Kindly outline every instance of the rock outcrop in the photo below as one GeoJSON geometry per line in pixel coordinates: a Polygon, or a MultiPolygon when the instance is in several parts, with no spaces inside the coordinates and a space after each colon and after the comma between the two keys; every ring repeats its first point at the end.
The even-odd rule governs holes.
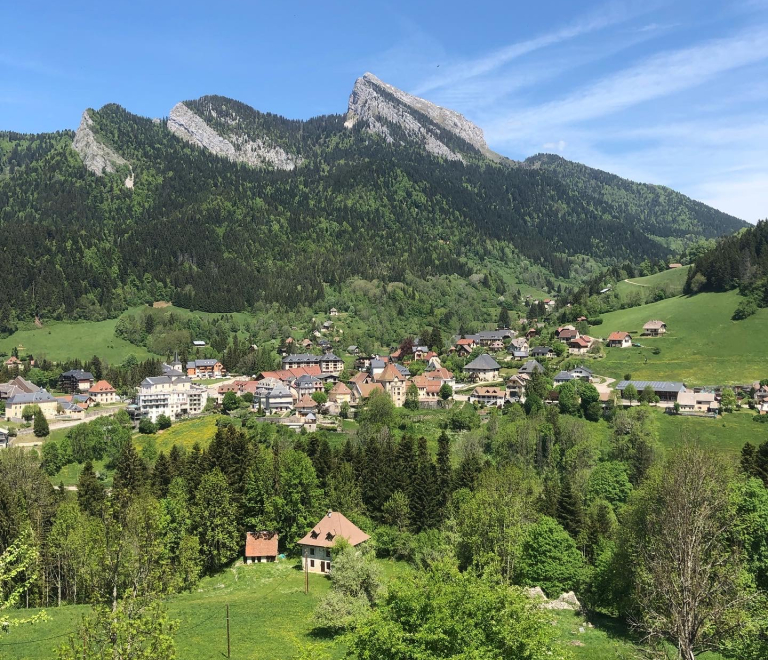
{"type": "Polygon", "coordinates": [[[458,112],[438,106],[430,102],[402,91],[382,81],[370,73],[366,73],[356,81],[350,97],[345,125],[349,128],[359,121],[365,121],[369,129],[391,142],[393,138],[384,121],[400,126],[410,139],[420,142],[428,152],[450,160],[465,160],[459,150],[450,147],[441,140],[440,130],[436,130],[435,126],[450,132],[489,157],[497,157],[486,145],[482,129],[469,121],[458,112]]]}
{"type": "Polygon", "coordinates": [[[271,166],[277,169],[292,170],[303,161],[300,157],[289,153],[282,148],[267,141],[240,134],[234,131],[226,136],[222,135],[213,128],[201,117],[183,103],[178,103],[171,110],[167,124],[169,130],[180,137],[219,156],[225,157],[233,161],[242,162],[255,167],[271,166]]]}
{"type": "MultiPolygon", "coordinates": [[[[130,167],[130,163],[116,152],[99,140],[94,131],[93,122],[88,110],[84,110],[81,121],[72,144],[73,148],[79,155],[87,169],[98,176],[116,172],[119,167],[124,165],[130,167]]],[[[125,181],[125,186],[133,189],[134,179],[132,169],[130,174],[125,181]]]]}

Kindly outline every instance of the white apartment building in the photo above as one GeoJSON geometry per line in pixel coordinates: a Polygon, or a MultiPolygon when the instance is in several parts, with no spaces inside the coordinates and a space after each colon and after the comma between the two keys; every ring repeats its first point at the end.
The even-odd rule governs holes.
{"type": "Polygon", "coordinates": [[[207,388],[192,384],[191,378],[184,376],[172,376],[146,377],[137,389],[136,403],[141,415],[155,422],[158,416],[165,415],[172,419],[177,419],[186,415],[201,413],[207,402],[208,392],[207,388]]]}

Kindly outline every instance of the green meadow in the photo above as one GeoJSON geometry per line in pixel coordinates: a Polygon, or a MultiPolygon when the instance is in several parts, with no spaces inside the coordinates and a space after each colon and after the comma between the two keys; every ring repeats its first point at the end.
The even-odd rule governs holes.
{"type": "Polygon", "coordinates": [[[690,266],[686,266],[676,269],[670,269],[645,277],[633,278],[619,282],[614,286],[614,290],[619,294],[622,299],[627,299],[631,294],[636,293],[646,294],[656,289],[663,289],[670,295],[678,295],[682,294],[683,289],[690,266]]]}
{"type": "Polygon", "coordinates": [[[664,380],[681,381],[690,386],[748,383],[768,376],[768,353],[764,345],[764,331],[768,324],[768,309],[761,309],[753,316],[742,321],[732,321],[731,317],[741,297],[734,290],[726,293],[705,293],[690,297],[680,296],[654,303],[602,315],[603,325],[593,327],[594,333],[606,338],[611,331],[630,331],[635,342],[642,344],[644,348],[606,349],[606,358],[595,366],[599,374],[619,379],[629,372],[636,380],[664,380]],[[657,338],[640,337],[643,324],[652,319],[664,320],[668,327],[667,335],[657,338]]]}

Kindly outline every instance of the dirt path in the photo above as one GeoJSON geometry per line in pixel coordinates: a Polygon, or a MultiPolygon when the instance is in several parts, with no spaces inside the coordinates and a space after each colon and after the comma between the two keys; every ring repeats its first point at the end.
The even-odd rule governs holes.
{"type": "Polygon", "coordinates": [[[634,282],[628,279],[626,279],[622,281],[636,286],[645,287],[647,288],[650,285],[645,284],[642,284],[634,282]]]}

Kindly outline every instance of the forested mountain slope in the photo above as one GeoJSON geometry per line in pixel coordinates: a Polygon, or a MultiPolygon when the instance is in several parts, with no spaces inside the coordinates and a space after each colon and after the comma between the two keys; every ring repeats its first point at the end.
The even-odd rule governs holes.
{"type": "Polygon", "coordinates": [[[578,254],[605,264],[626,260],[663,259],[672,252],[653,237],[678,231],[663,224],[682,207],[689,221],[685,237],[705,236],[730,231],[740,222],[681,196],[654,199],[653,208],[663,208],[668,198],[676,201],[648,225],[644,197],[639,194],[626,213],[602,193],[585,187],[576,192],[572,182],[546,167],[509,167],[486,149],[481,130],[457,114],[400,92],[369,75],[356,84],[347,113],[297,121],[259,112],[242,103],[215,95],[176,105],[167,121],[139,117],[114,104],[88,111],[75,139],[67,132],[40,135],[0,134],[0,259],[5,285],[0,292],[0,325],[37,314],[47,317],[104,318],[135,304],[165,298],[182,307],[212,311],[238,311],[262,302],[293,306],[322,300],[327,285],[336,285],[352,277],[389,282],[452,273],[469,276],[489,258],[511,263],[524,257],[565,281],[578,254]]]}
{"type": "Polygon", "coordinates": [[[599,199],[612,216],[639,229],[676,253],[701,238],[712,238],[731,233],[749,225],[745,222],[663,186],[639,183],[550,154],[540,154],[527,159],[521,164],[524,168],[548,171],[560,179],[579,196],[599,199]]]}

